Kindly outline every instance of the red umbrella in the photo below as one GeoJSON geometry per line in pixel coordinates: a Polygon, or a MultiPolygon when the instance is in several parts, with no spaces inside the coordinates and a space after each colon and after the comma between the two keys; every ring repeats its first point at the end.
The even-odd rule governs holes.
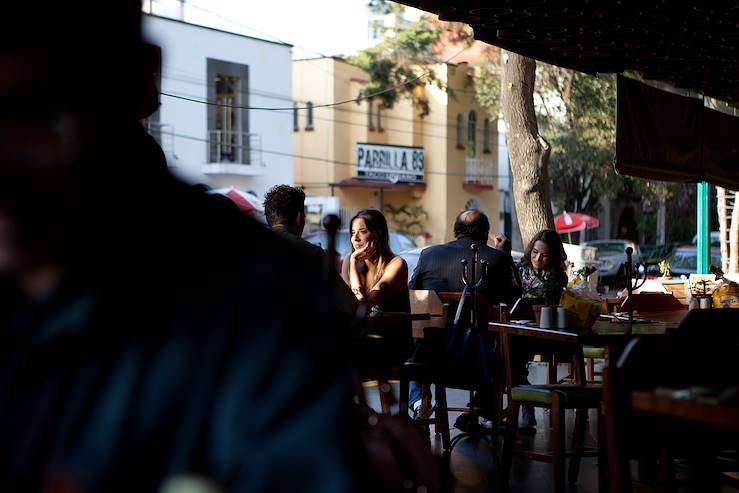
{"type": "Polygon", "coordinates": [[[240,211],[246,214],[251,215],[256,214],[256,209],[248,199],[244,195],[246,194],[239,193],[237,190],[233,189],[224,194],[229,198],[236,204],[240,211]]]}
{"type": "Polygon", "coordinates": [[[241,212],[245,214],[253,217],[263,224],[266,224],[266,220],[264,214],[264,209],[260,201],[255,195],[231,187],[214,190],[211,190],[207,193],[214,194],[220,194],[225,196],[232,200],[241,212]]]}
{"type": "Polygon", "coordinates": [[[588,215],[579,213],[568,213],[566,212],[555,217],[555,228],[558,233],[570,233],[587,229],[597,228],[600,224],[598,219],[588,215]]]}

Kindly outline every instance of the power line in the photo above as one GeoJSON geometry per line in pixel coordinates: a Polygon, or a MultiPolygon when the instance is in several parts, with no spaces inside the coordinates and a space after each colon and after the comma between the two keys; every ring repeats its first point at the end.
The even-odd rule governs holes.
{"type": "MultiPolygon", "coordinates": [[[[411,135],[415,135],[423,137],[440,139],[448,141],[456,141],[456,135],[439,135],[411,130],[388,127],[383,127],[380,131],[388,131],[411,135]]],[[[323,117],[314,115],[312,119],[316,120],[323,121],[339,124],[343,124],[357,127],[366,128],[368,124],[342,120],[334,118],[323,117]]],[[[456,128],[456,123],[449,123],[447,124],[435,124],[433,125],[449,128],[456,128]]],[[[413,123],[413,120],[397,118],[399,120],[404,121],[409,123],[413,123]]],[[[496,146],[500,148],[506,147],[499,142],[496,146]]],[[[279,115],[283,115],[289,117],[293,116],[285,113],[278,113],[279,115]]],[[[480,129],[484,139],[484,126],[480,129]]],[[[358,113],[361,113],[350,110],[345,110],[349,112],[358,113]]],[[[485,149],[484,144],[482,149],[485,149]]],[[[382,117],[390,119],[385,116],[382,117]]]]}
{"type": "Polygon", "coordinates": [[[184,5],[191,7],[230,23],[269,38],[281,43],[294,46],[308,52],[316,54],[322,57],[327,57],[320,52],[313,50],[297,44],[288,42],[277,37],[246,25],[200,6],[184,0],[177,0],[184,5]]]}
{"type": "MultiPolygon", "coordinates": [[[[314,156],[307,156],[273,150],[260,149],[259,152],[286,157],[289,157],[311,161],[323,162],[329,164],[333,164],[351,166],[356,166],[357,163],[346,161],[333,160],[314,156]]],[[[190,140],[207,143],[213,143],[209,139],[172,132],[161,131],[161,135],[169,135],[190,140]]],[[[452,176],[467,176],[467,173],[449,172],[434,171],[424,170],[424,174],[429,175],[452,176]]],[[[478,177],[491,178],[508,178],[510,175],[484,174],[474,174],[478,177]]],[[[229,146],[236,149],[251,149],[247,146],[234,144],[229,146]]]]}
{"type": "MultiPolygon", "coordinates": [[[[250,88],[247,94],[263,97],[288,101],[293,101],[295,100],[277,93],[272,93],[256,89],[250,88]]],[[[171,75],[164,78],[179,81],[194,85],[209,87],[215,86],[204,82],[186,80],[171,75]]],[[[394,120],[409,123],[415,123],[414,119],[405,118],[391,115],[382,115],[385,120],[394,120]]],[[[428,125],[446,128],[452,128],[456,126],[456,122],[449,122],[444,124],[434,122],[424,121],[424,125],[428,125]]],[[[365,115],[365,111],[359,111],[346,108],[334,107],[333,110],[349,113],[365,115]]],[[[341,121],[324,117],[314,116],[314,119],[326,121],[335,121],[339,122],[341,121]]],[[[196,99],[198,97],[180,93],[173,93],[179,96],[196,99]]],[[[457,89],[452,89],[456,92],[461,92],[457,89]]],[[[280,113],[289,116],[293,116],[286,113],[280,113]]],[[[293,107],[293,111],[299,108],[293,107]]],[[[442,138],[442,136],[432,136],[442,138]]]]}
{"type": "MultiPolygon", "coordinates": [[[[433,72],[437,66],[450,61],[468,49],[469,45],[446,60],[442,61],[436,63],[434,68],[430,69],[411,79],[391,87],[378,91],[374,93],[342,101],[317,105],[312,105],[311,109],[323,107],[330,107],[359,102],[389,93],[416,82],[433,72]]],[[[203,101],[192,98],[174,95],[169,93],[162,92],[161,94],[165,96],[197,103],[221,107],[236,109],[268,111],[291,111],[295,110],[308,109],[308,107],[253,107],[247,106],[231,105],[209,101],[203,101]]]]}
{"type": "MultiPolygon", "coordinates": [[[[447,59],[437,62],[434,68],[430,69],[413,79],[409,80],[390,88],[368,95],[340,102],[313,105],[312,108],[337,106],[353,102],[358,102],[393,91],[417,81],[433,72],[438,66],[449,62],[471,47],[471,45],[465,47],[447,59]]],[[[299,45],[290,43],[279,38],[226,17],[195,4],[182,0],[177,0],[184,4],[246,29],[274,39],[285,44],[291,44],[302,49],[319,55],[324,58],[333,58],[330,56],[304,47],[299,45]]],[[[264,107],[247,107],[199,100],[191,97],[161,92],[162,95],[193,102],[220,107],[226,107],[234,109],[251,109],[265,111],[282,111],[308,109],[308,107],[270,108],[264,107]]],[[[319,65],[312,64],[334,78],[350,82],[350,80],[336,77],[335,73],[330,72],[319,65]]],[[[278,99],[293,101],[292,96],[272,94],[278,99]]],[[[472,93],[476,92],[463,89],[454,89],[455,92],[472,93]]],[[[196,79],[207,87],[214,87],[214,84],[196,79]]],[[[399,117],[387,116],[388,119],[400,119],[399,117]]],[[[337,109],[345,111],[352,111],[338,108],[337,109]]]]}

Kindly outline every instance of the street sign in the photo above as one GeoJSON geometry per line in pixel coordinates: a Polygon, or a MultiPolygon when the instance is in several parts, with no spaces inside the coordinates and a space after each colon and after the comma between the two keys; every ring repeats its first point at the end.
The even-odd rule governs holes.
{"type": "Polygon", "coordinates": [[[397,183],[422,183],[424,179],[424,151],[422,147],[413,147],[389,145],[383,145],[364,143],[357,143],[357,174],[358,178],[397,183]]]}

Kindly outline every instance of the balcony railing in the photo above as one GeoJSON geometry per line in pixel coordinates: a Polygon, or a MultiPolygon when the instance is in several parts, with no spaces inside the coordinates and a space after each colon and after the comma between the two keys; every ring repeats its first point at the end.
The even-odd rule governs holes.
{"type": "Polygon", "coordinates": [[[493,164],[492,159],[467,158],[466,163],[465,184],[476,185],[487,187],[492,187],[494,183],[493,168],[493,164]]]}
{"type": "Polygon", "coordinates": [[[238,164],[250,165],[261,164],[261,154],[262,148],[261,135],[241,132],[215,130],[209,132],[209,163],[215,163],[238,164]]]}

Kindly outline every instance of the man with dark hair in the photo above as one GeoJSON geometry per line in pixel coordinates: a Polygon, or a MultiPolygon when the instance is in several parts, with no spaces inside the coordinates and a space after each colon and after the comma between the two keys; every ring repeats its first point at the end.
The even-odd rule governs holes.
{"type": "Polygon", "coordinates": [[[303,190],[298,188],[287,185],[276,185],[269,190],[265,196],[264,204],[266,220],[275,232],[286,232],[297,237],[301,237],[305,224],[305,194],[303,190]]]}
{"type": "MultiPolygon", "coordinates": [[[[488,271],[479,291],[490,303],[506,303],[510,305],[521,295],[521,289],[513,275],[515,269],[511,255],[487,245],[490,225],[487,217],[483,212],[476,210],[466,210],[459,214],[454,223],[455,240],[445,244],[428,247],[422,251],[409,283],[409,289],[426,289],[438,292],[460,292],[465,288],[462,280],[463,270],[461,260],[465,258],[470,266],[473,260],[472,244],[479,246],[479,260],[488,262],[488,271]]],[[[413,381],[410,388],[409,405],[417,418],[420,409],[421,387],[413,381]]],[[[482,269],[478,266],[476,270],[482,276],[482,269]]]]}
{"type": "MultiPolygon", "coordinates": [[[[487,245],[489,230],[489,220],[483,212],[476,210],[468,210],[459,214],[454,223],[455,240],[445,244],[428,247],[422,251],[409,283],[410,289],[428,289],[440,292],[461,292],[464,287],[462,279],[463,268],[460,261],[465,258],[470,265],[472,261],[472,245],[477,244],[479,248],[479,259],[488,263],[488,273],[479,291],[492,303],[503,303],[511,304],[521,295],[521,289],[513,277],[513,262],[510,255],[487,245]]],[[[482,272],[478,267],[477,272],[482,272]]]]}
{"type": "MultiPolygon", "coordinates": [[[[264,204],[266,219],[272,230],[280,235],[317,262],[322,262],[324,258],[324,252],[322,248],[302,239],[302,235],[305,223],[305,208],[304,204],[305,196],[303,190],[287,185],[276,185],[269,190],[265,196],[264,204]]],[[[341,285],[346,285],[342,280],[341,285]]],[[[339,294],[343,296],[344,292],[339,294]]]]}
{"type": "MultiPolygon", "coordinates": [[[[305,194],[302,189],[283,184],[272,187],[265,196],[264,204],[266,218],[273,231],[279,234],[315,262],[320,263],[325,262],[324,250],[319,246],[306,241],[301,237],[305,223],[305,194]]],[[[351,291],[349,287],[336,272],[336,276],[331,278],[335,292],[337,308],[348,325],[352,325],[358,305],[356,298],[351,291]]]]}
{"type": "Polygon", "coordinates": [[[482,212],[475,210],[467,210],[456,217],[453,228],[455,239],[464,238],[468,238],[478,243],[487,244],[490,226],[487,216],[482,212]]]}
{"type": "Polygon", "coordinates": [[[139,113],[148,83],[140,31],[141,1],[100,2],[82,1],[35,4],[13,1],[3,12],[7,22],[0,34],[0,330],[0,481],[3,491],[156,491],[175,477],[205,477],[227,491],[356,492],[351,466],[352,385],[344,334],[324,266],[233,208],[176,180],[150,153],[141,152],[139,113]],[[91,71],[105,84],[89,84],[91,71]]]}

